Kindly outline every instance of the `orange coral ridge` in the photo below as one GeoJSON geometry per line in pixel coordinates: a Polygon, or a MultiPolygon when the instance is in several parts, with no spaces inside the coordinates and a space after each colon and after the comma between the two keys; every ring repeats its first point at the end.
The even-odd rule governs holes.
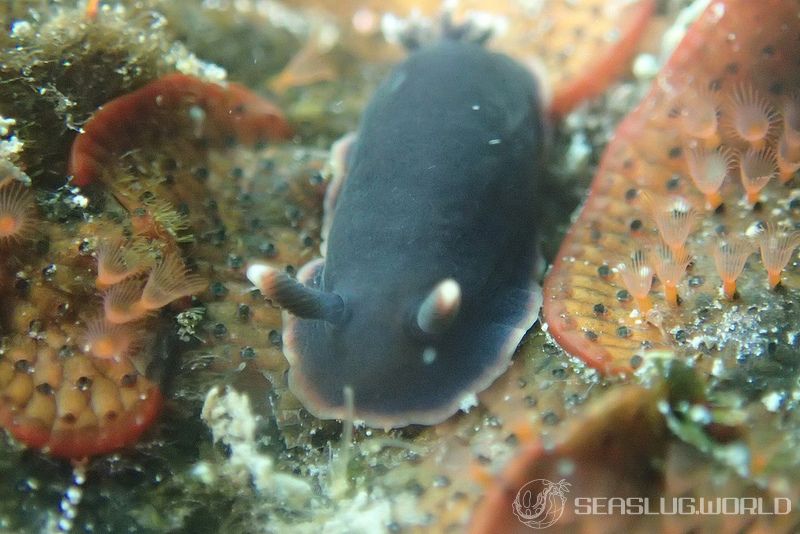
{"type": "MultiPolygon", "coordinates": [[[[472,517],[469,530],[470,534],[533,532],[531,528],[515,515],[518,504],[525,511],[524,496],[519,494],[524,486],[537,480],[547,480],[554,483],[564,480],[568,485],[568,502],[577,497],[590,497],[606,496],[624,497],[630,494],[640,497],[654,494],[660,490],[661,474],[647,467],[653,458],[663,457],[666,447],[666,425],[657,408],[659,390],[647,390],[638,386],[625,386],[610,393],[604,398],[590,406],[585,413],[558,431],[555,447],[540,440],[521,444],[520,448],[487,490],[472,517]],[[569,465],[573,468],[565,473],[564,465],[569,465]]],[[[598,516],[584,516],[595,528],[581,529],[579,524],[581,517],[574,514],[571,507],[566,506],[557,524],[551,524],[554,532],[625,532],[621,525],[611,528],[603,522],[605,518],[598,516]]],[[[542,514],[534,518],[544,523],[548,516],[542,514]]]]}
{"type": "MultiPolygon", "coordinates": [[[[712,141],[693,141],[691,132],[684,132],[680,121],[688,93],[701,94],[707,86],[714,101],[704,106],[722,108],[724,121],[730,122],[730,108],[721,104],[732,101],[731,93],[754,83],[752,93],[771,98],[771,108],[756,100],[770,113],[772,108],[780,108],[780,94],[789,95],[800,86],[800,77],[794,67],[794,59],[800,55],[800,44],[795,37],[798,32],[798,2],[786,0],[751,2],[747,0],[723,0],[712,4],[690,29],[641,104],[622,122],[604,155],[583,210],[564,241],[544,285],[543,315],[551,333],[561,347],[606,374],[631,371],[630,359],[642,349],[670,347],[661,332],[643,321],[632,321],[633,303],[610,269],[616,261],[641,246],[642,192],[660,196],[679,194],[689,198],[696,205],[703,204],[705,195],[691,183],[686,148],[694,143],[706,142],[709,150],[715,149],[712,141]],[[638,228],[639,237],[631,231],[638,228]]],[[[742,195],[742,185],[735,176],[728,176],[720,192],[733,211],[742,195]]],[[[747,152],[749,144],[729,132],[730,128],[719,127],[720,140],[740,153],[747,152]]],[[[697,132],[694,137],[702,137],[708,132],[697,132]]],[[[792,134],[791,128],[780,140],[792,134]]]]}
{"type": "MultiPolygon", "coordinates": [[[[644,32],[655,8],[655,2],[651,0],[643,0],[627,6],[617,2],[616,9],[623,8],[624,12],[614,12],[610,2],[596,2],[600,13],[594,13],[587,25],[593,35],[603,33],[607,39],[593,40],[587,43],[587,50],[573,61],[572,71],[580,74],[556,80],[554,84],[551,111],[556,116],[564,115],[582,101],[600,94],[625,68],[644,32]],[[607,37],[612,34],[618,37],[612,40],[607,37]]],[[[568,43],[575,43],[575,23],[569,25],[568,43]]]]}
{"type": "Polygon", "coordinates": [[[112,421],[99,427],[85,428],[67,428],[53,431],[37,420],[20,416],[12,407],[4,403],[0,403],[0,425],[9,431],[16,439],[30,447],[39,449],[55,457],[76,459],[109,453],[135,443],[141,435],[153,422],[159,413],[163,402],[162,394],[157,387],[152,387],[145,398],[141,400],[133,411],[126,412],[112,421]]]}
{"type": "Polygon", "coordinates": [[[204,81],[189,75],[174,73],[158,79],[131,93],[119,97],[101,107],[88,122],[83,132],[76,137],[72,147],[69,164],[74,184],[84,187],[100,176],[103,168],[113,161],[114,156],[123,153],[137,144],[137,137],[152,129],[163,127],[163,122],[154,119],[155,114],[180,110],[186,113],[185,122],[201,126],[195,134],[223,138],[232,135],[242,142],[249,143],[265,140],[286,139],[292,135],[291,129],[278,108],[241,85],[230,82],[224,85],[204,81]],[[203,126],[207,121],[211,127],[203,126]]]}
{"type": "MultiPolygon", "coordinates": [[[[119,353],[106,358],[93,357],[87,354],[60,355],[56,349],[23,336],[10,337],[0,361],[0,425],[27,446],[40,449],[53,456],[76,459],[110,452],[132,444],[153,422],[160,411],[162,396],[158,386],[140,373],[127,354],[119,353]]],[[[128,352],[131,348],[119,346],[120,350],[128,352]]]]}
{"type": "Polygon", "coordinates": [[[556,117],[565,115],[580,102],[599,94],[625,69],[648,25],[656,5],[655,0],[634,0],[622,2],[599,0],[528,2],[500,2],[484,0],[463,0],[456,8],[456,13],[498,13],[508,24],[508,30],[492,38],[491,45],[532,66],[544,75],[544,91],[550,98],[550,111],[556,117]]]}

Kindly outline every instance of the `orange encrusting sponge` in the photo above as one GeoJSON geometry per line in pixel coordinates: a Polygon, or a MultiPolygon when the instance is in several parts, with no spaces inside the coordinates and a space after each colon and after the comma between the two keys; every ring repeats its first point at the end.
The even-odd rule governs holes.
{"type": "Polygon", "coordinates": [[[179,73],[173,73],[153,81],[137,90],[114,99],[96,111],[72,145],[69,167],[75,185],[86,186],[101,177],[103,168],[110,165],[127,150],[142,145],[153,146],[176,135],[175,129],[181,129],[186,139],[200,142],[217,141],[222,144],[232,138],[241,142],[251,144],[261,141],[285,139],[291,136],[291,129],[278,108],[241,85],[231,82],[222,85],[179,73]]]}
{"type": "MultiPolygon", "coordinates": [[[[800,6],[795,0],[724,0],[713,3],[692,26],[640,105],[622,122],[603,157],[582,212],[565,239],[545,282],[543,313],[551,334],[566,350],[604,373],[623,373],[631,370],[630,358],[647,350],[674,347],[669,328],[692,323],[691,299],[703,292],[710,298],[720,298],[713,286],[722,282],[724,297],[734,298],[743,260],[729,244],[747,239],[750,225],[786,217],[786,201],[790,190],[780,183],[789,182],[800,165],[800,140],[797,97],[800,83],[796,60],[800,55],[800,6]],[[656,320],[634,313],[635,302],[622,280],[611,273],[611,267],[660,240],[666,241],[672,257],[665,252],[650,259],[674,266],[674,272],[660,274],[649,295],[656,320]],[[690,265],[684,253],[696,258],[690,265]],[[682,275],[684,260],[690,272],[682,275]]],[[[767,249],[768,259],[762,260],[774,287],[795,248],[791,240],[788,253],[778,253],[779,244],[767,249]]]]}
{"type": "Polygon", "coordinates": [[[141,375],[125,360],[101,360],[78,354],[63,357],[47,346],[37,345],[35,341],[20,336],[13,339],[0,364],[0,424],[23,443],[58,457],[79,458],[110,452],[135,442],[141,433],[150,426],[160,410],[162,396],[157,386],[141,375]]]}
{"type": "MultiPolygon", "coordinates": [[[[608,1],[604,0],[558,1],[535,2],[483,0],[463,0],[454,7],[456,16],[472,13],[493,13],[503,20],[504,29],[491,37],[490,48],[502,51],[537,70],[544,78],[544,91],[549,97],[551,114],[557,117],[565,115],[582,101],[600,94],[616,78],[627,69],[638,44],[649,23],[657,2],[653,0],[608,1]]],[[[426,5],[440,9],[441,2],[432,2],[426,5]]],[[[425,8],[415,1],[414,8],[425,8]]]]}
{"type": "MultiPolygon", "coordinates": [[[[543,12],[522,34],[533,49],[531,58],[542,63],[551,86],[552,97],[551,112],[558,117],[564,115],[582,101],[598,95],[616,78],[626,70],[655,8],[655,2],[651,0],[639,0],[631,2],[609,2],[605,0],[587,0],[579,2],[547,2],[543,12]]],[[[508,51],[519,55],[523,51],[518,49],[508,51]]]]}
{"type": "MultiPolygon", "coordinates": [[[[559,427],[554,435],[520,444],[512,458],[486,489],[471,518],[469,534],[523,534],[533,532],[538,528],[545,532],[617,532],[634,531],[629,525],[621,525],[616,515],[612,520],[610,515],[583,516],[574,513],[571,499],[611,495],[625,499],[628,495],[656,498],[661,486],[662,472],[642,467],[657,458],[663,458],[666,447],[666,427],[663,417],[658,412],[659,389],[649,390],[636,386],[627,386],[613,390],[603,398],[592,403],[581,415],[559,427]],[[535,506],[542,482],[561,485],[563,500],[551,494],[540,506],[535,506]]],[[[654,523],[645,523],[652,528],[638,531],[658,531],[654,523]]]]}

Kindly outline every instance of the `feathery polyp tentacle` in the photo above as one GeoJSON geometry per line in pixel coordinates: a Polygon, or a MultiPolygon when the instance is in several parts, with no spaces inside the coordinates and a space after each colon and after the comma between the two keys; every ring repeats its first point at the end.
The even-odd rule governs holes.
{"type": "Polygon", "coordinates": [[[455,280],[448,278],[438,283],[421,304],[416,315],[417,327],[426,334],[438,334],[446,330],[452,323],[459,311],[461,303],[461,288],[455,280]]]}
{"type": "Polygon", "coordinates": [[[267,298],[274,301],[297,317],[308,319],[321,319],[333,324],[341,323],[345,316],[345,308],[343,300],[339,295],[310,288],[292,278],[284,272],[266,264],[254,263],[249,266],[246,273],[247,277],[262,293],[267,298]]]}
{"type": "Polygon", "coordinates": [[[783,231],[774,223],[767,223],[764,228],[760,231],[756,239],[759,247],[763,264],[768,273],[768,276],[770,288],[775,288],[780,282],[782,272],[791,259],[794,251],[800,243],[800,232],[796,231],[789,232],[783,231]]]}
{"type": "Polygon", "coordinates": [[[207,286],[207,282],[200,276],[187,274],[189,273],[178,254],[168,254],[152,269],[143,289],[139,304],[145,310],[155,310],[162,307],[179,298],[195,294],[201,291],[207,286]]]}
{"type": "Polygon", "coordinates": [[[628,291],[634,298],[640,313],[645,314],[651,309],[652,305],[649,295],[651,289],[654,271],[647,258],[644,250],[635,250],[627,261],[616,266],[623,283],[628,291]]]}
{"type": "Polygon", "coordinates": [[[686,151],[689,174],[696,187],[705,195],[707,203],[711,209],[716,209],[723,201],[719,191],[728,173],[734,165],[734,154],[726,148],[719,147],[711,151],[704,146],[696,143],[692,146],[688,146],[686,151]]]}

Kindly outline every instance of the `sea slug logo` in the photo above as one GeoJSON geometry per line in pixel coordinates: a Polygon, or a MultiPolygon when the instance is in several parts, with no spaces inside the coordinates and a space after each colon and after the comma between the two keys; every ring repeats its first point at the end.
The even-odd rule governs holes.
{"type": "Polygon", "coordinates": [[[558,521],[562,514],[566,503],[566,493],[568,493],[570,484],[563,479],[556,483],[543,479],[536,479],[528,482],[520,488],[512,505],[513,513],[523,524],[535,529],[541,529],[549,527],[558,521]]]}

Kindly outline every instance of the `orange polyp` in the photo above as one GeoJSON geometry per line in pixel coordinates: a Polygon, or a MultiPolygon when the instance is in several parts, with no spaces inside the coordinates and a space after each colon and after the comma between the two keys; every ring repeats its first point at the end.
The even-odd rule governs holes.
{"type": "Polygon", "coordinates": [[[104,359],[119,359],[125,355],[133,342],[133,335],[130,328],[109,322],[102,318],[96,318],[87,322],[84,346],[84,350],[95,358],[104,359]]]}
{"type": "Polygon", "coordinates": [[[19,225],[19,220],[8,214],[0,215],[0,236],[9,236],[14,234],[17,232],[19,225]]]}
{"type": "Polygon", "coordinates": [[[740,154],[739,159],[741,181],[746,193],[746,197],[749,204],[754,205],[759,199],[761,190],[765,187],[770,180],[778,174],[778,168],[775,154],[772,149],[766,147],[759,150],[750,147],[744,154],[740,154]]]}
{"type": "Polygon", "coordinates": [[[705,195],[707,204],[712,210],[717,208],[722,202],[722,197],[719,191],[728,173],[733,166],[734,158],[733,153],[725,147],[719,147],[714,150],[709,150],[703,145],[689,147],[686,151],[689,174],[696,187],[705,195]]]}
{"type": "Polygon", "coordinates": [[[652,309],[652,301],[648,295],[643,296],[639,296],[635,297],[636,306],[640,313],[644,315],[652,309]]]}
{"type": "Polygon", "coordinates": [[[0,185],[0,243],[16,241],[26,238],[32,222],[31,211],[33,204],[33,198],[28,189],[16,180],[10,180],[0,185]]]}
{"type": "Polygon", "coordinates": [[[723,290],[724,294],[727,299],[731,300],[735,297],[736,291],[736,279],[723,279],[723,290]]]}
{"type": "Polygon", "coordinates": [[[96,357],[105,358],[110,358],[114,356],[116,352],[115,350],[115,344],[113,339],[107,337],[101,339],[96,342],[92,348],[92,352],[96,357]]]}
{"type": "Polygon", "coordinates": [[[760,250],[762,262],[768,274],[768,280],[770,287],[774,289],[780,282],[782,272],[790,260],[794,251],[800,243],[800,232],[794,231],[789,233],[783,232],[774,223],[768,223],[764,229],[758,235],[757,240],[760,250]]]}
{"type": "Polygon", "coordinates": [[[777,121],[777,115],[767,99],[762,96],[750,83],[744,83],[737,86],[729,98],[728,109],[730,117],[732,133],[752,146],[761,148],[777,121]]]}
{"type": "Polygon", "coordinates": [[[143,290],[138,304],[141,309],[148,310],[158,309],[179,298],[200,292],[207,286],[207,282],[199,276],[190,275],[179,256],[172,254],[168,254],[151,271],[143,290]]]}
{"type": "Polygon", "coordinates": [[[663,282],[665,300],[670,306],[675,307],[678,305],[678,301],[677,284],[670,282],[663,282]]]}
{"type": "Polygon", "coordinates": [[[151,262],[147,256],[138,250],[136,242],[126,242],[121,236],[110,239],[104,239],[99,242],[96,249],[97,263],[97,271],[96,286],[102,289],[122,281],[146,270],[151,266],[151,262]]]}
{"type": "Polygon", "coordinates": [[[782,271],[770,271],[768,274],[768,282],[773,290],[780,282],[781,274],[782,271]]]}
{"type": "Polygon", "coordinates": [[[110,323],[115,324],[122,324],[140,319],[146,315],[148,311],[140,305],[139,300],[141,294],[142,286],[141,282],[137,281],[121,282],[113,286],[105,292],[103,299],[105,319],[110,323]]]}
{"type": "Polygon", "coordinates": [[[652,286],[653,274],[653,268],[647,263],[645,253],[640,250],[633,253],[627,263],[622,263],[618,265],[618,271],[623,282],[628,291],[635,300],[640,313],[644,314],[652,308],[652,303],[649,297],[649,293],[652,286]]]}
{"type": "Polygon", "coordinates": [[[752,245],[744,239],[737,238],[722,242],[714,248],[713,256],[717,271],[723,283],[723,289],[725,297],[730,300],[734,298],[736,291],[736,281],[743,271],[746,261],[752,252],[752,245]]]}
{"type": "Polygon", "coordinates": [[[698,219],[698,213],[690,203],[683,197],[675,196],[665,202],[651,197],[646,199],[663,242],[667,244],[677,257],[684,255],[686,242],[698,219]]]}
{"type": "Polygon", "coordinates": [[[656,273],[664,288],[665,298],[666,302],[671,306],[677,306],[678,302],[677,285],[681,280],[691,259],[689,255],[684,252],[679,255],[675,254],[667,245],[662,244],[656,247],[654,265],[656,273]]]}
{"type": "Polygon", "coordinates": [[[714,210],[718,207],[723,203],[723,198],[721,194],[717,191],[706,194],[706,202],[710,209],[714,210]]]}

